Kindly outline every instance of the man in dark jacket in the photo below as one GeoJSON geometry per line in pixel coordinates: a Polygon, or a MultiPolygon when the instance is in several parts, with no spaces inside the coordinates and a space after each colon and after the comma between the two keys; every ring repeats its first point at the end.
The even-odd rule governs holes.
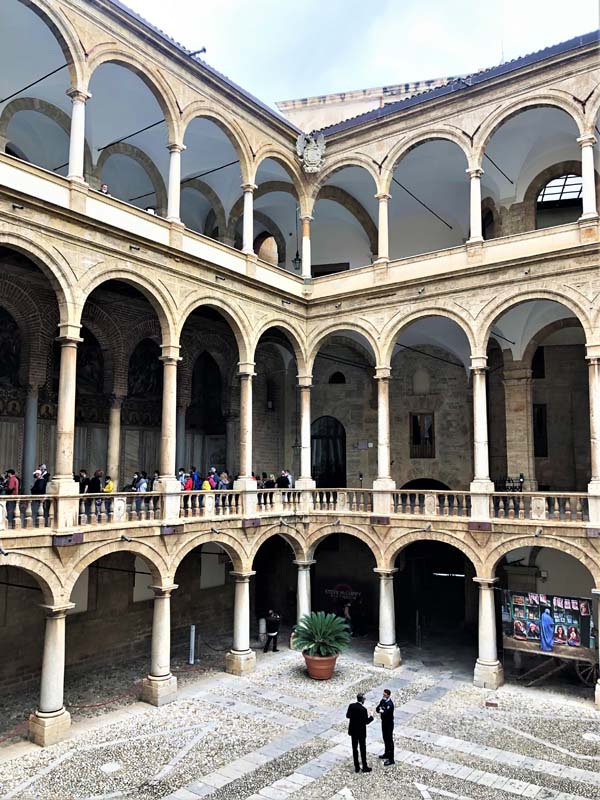
{"type": "Polygon", "coordinates": [[[388,688],[383,691],[383,696],[376,708],[376,712],[380,714],[382,730],[382,736],[384,744],[384,753],[378,757],[384,759],[384,766],[394,765],[394,741],[393,737],[394,723],[394,704],[391,698],[391,692],[388,688]]]}
{"type": "Polygon", "coordinates": [[[275,612],[271,609],[268,613],[266,620],[266,626],[267,640],[264,647],[263,652],[267,652],[271,643],[273,643],[273,652],[278,652],[277,643],[280,621],[280,615],[275,612]]]}
{"type": "Polygon", "coordinates": [[[347,710],[346,717],[349,721],[348,729],[348,733],[351,737],[354,765],[357,774],[360,770],[358,751],[360,745],[360,755],[362,762],[362,772],[367,773],[373,770],[367,765],[366,754],[366,728],[373,720],[373,716],[369,715],[367,710],[364,706],[365,698],[363,694],[357,694],[357,702],[350,704],[347,710]]]}

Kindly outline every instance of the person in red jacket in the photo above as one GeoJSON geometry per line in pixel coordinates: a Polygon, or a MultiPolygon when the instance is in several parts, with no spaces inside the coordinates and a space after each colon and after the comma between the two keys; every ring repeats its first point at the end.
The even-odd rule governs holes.
{"type": "MultiPolygon", "coordinates": [[[[5,484],[5,494],[11,496],[19,496],[19,482],[14,469],[7,469],[7,478],[5,484]]],[[[16,501],[8,501],[6,505],[7,515],[9,523],[13,522],[15,517],[16,501]]]]}

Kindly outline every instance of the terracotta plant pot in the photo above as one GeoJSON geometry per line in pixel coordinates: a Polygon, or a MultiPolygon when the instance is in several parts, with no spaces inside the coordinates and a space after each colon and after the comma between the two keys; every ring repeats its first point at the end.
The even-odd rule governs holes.
{"type": "Polygon", "coordinates": [[[333,673],[338,656],[336,655],[327,657],[315,656],[310,656],[305,653],[303,653],[309,676],[316,680],[327,680],[331,678],[333,673]]]}

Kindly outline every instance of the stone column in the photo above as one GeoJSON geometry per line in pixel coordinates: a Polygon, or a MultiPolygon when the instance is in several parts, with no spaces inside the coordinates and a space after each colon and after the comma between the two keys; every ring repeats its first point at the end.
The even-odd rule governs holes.
{"type": "Polygon", "coordinates": [[[170,154],[169,163],[168,194],[167,219],[172,222],[180,223],[180,204],[181,182],[181,154],[185,148],[183,144],[171,143],[167,148],[170,154]]]}
{"type": "Polygon", "coordinates": [[[175,700],[177,695],[177,679],[172,674],[170,668],[171,629],[170,606],[171,593],[176,589],[177,584],[165,587],[152,586],[155,596],[154,600],[150,672],[143,682],[142,691],[142,700],[156,706],[161,706],[175,700]]]}
{"type": "Polygon", "coordinates": [[[484,171],[480,168],[471,168],[466,170],[470,180],[470,235],[468,243],[475,244],[483,243],[482,228],[481,199],[481,176],[484,171]]]}
{"type": "Polygon", "coordinates": [[[236,468],[239,452],[236,443],[237,436],[240,426],[239,415],[230,413],[225,416],[226,428],[226,466],[229,474],[235,474],[240,471],[236,468]]]}
{"type": "Polygon", "coordinates": [[[391,195],[384,193],[379,193],[374,196],[378,201],[378,252],[376,262],[387,262],[389,259],[389,241],[388,218],[388,205],[391,195]]]}
{"type": "Polygon", "coordinates": [[[378,390],[378,464],[377,477],[372,486],[376,491],[373,496],[373,510],[375,514],[389,516],[391,508],[391,492],[397,487],[391,477],[390,438],[389,391],[389,383],[391,372],[390,367],[377,367],[375,377],[378,390]]]}
{"type": "Polygon", "coordinates": [[[483,688],[496,689],[504,683],[503,668],[497,657],[496,628],[496,619],[494,593],[494,585],[498,579],[494,578],[477,578],[472,578],[479,586],[479,621],[478,625],[479,637],[479,653],[474,672],[474,685],[483,688]]]}
{"type": "MultiPolygon", "coordinates": [[[[600,677],[599,677],[596,684],[595,691],[595,702],[596,708],[600,709],[600,677]]],[[[594,588],[592,590],[593,600],[597,598],[600,600],[600,589],[594,588]]],[[[593,619],[597,620],[597,615],[595,615],[593,619]]],[[[598,648],[598,641],[597,646],[598,648]]]]}
{"type": "Polygon", "coordinates": [[[120,484],[120,474],[121,416],[122,405],[124,398],[119,396],[112,396],[110,403],[108,430],[107,461],[106,473],[113,479],[116,489],[120,484]]]}
{"type": "Polygon", "coordinates": [[[310,225],[312,218],[310,215],[301,216],[302,228],[302,277],[306,279],[310,279],[312,274],[311,267],[311,250],[310,225]]]}
{"type": "Polygon", "coordinates": [[[33,480],[33,472],[36,466],[37,438],[38,412],[38,387],[29,385],[27,388],[23,429],[23,448],[22,485],[21,490],[23,494],[28,494],[33,480]]]}
{"type": "Polygon", "coordinates": [[[297,589],[297,621],[299,622],[302,617],[311,613],[311,578],[310,567],[317,562],[314,560],[300,561],[302,560],[294,560],[294,564],[298,566],[297,589]]]}
{"type": "Polygon", "coordinates": [[[537,485],[535,471],[535,465],[533,431],[532,376],[531,370],[521,362],[505,363],[504,372],[504,382],[506,434],[507,475],[518,477],[521,472],[525,478],[524,491],[537,491],[537,485]]]}
{"type": "Polygon", "coordinates": [[[489,476],[488,432],[487,419],[486,382],[487,356],[471,356],[474,426],[474,479],[469,487],[472,497],[472,519],[486,522],[490,517],[490,496],[493,492],[494,488],[489,476]]]}
{"type": "Polygon", "coordinates": [[[596,138],[593,134],[589,134],[576,139],[581,147],[582,201],[582,211],[581,220],[596,220],[598,217],[596,197],[594,154],[594,146],[596,142],[596,138]]]}
{"type": "Polygon", "coordinates": [[[252,380],[255,375],[254,370],[255,362],[239,363],[240,391],[240,435],[239,459],[240,473],[238,478],[234,483],[234,488],[244,492],[243,502],[244,506],[244,516],[251,517],[256,513],[257,503],[257,483],[252,477],[252,436],[253,414],[252,380]]]}
{"type": "Polygon", "coordinates": [[[374,650],[373,665],[393,669],[401,665],[401,654],[396,642],[395,610],[393,578],[398,569],[383,569],[375,568],[374,572],[379,575],[380,594],[379,607],[379,641],[374,650]]]}
{"type": "Polygon", "coordinates": [[[162,519],[173,519],[179,517],[180,503],[180,484],[175,475],[176,470],[175,457],[176,451],[177,381],[177,365],[180,360],[179,353],[180,348],[176,345],[161,345],[162,355],[160,359],[163,363],[163,384],[161,436],[159,466],[159,491],[164,492],[162,519]]]}
{"type": "Polygon", "coordinates": [[[250,598],[249,585],[250,579],[256,572],[230,572],[235,581],[234,617],[233,646],[226,657],[226,671],[238,675],[254,670],[256,665],[256,654],[250,647],[250,598]]]}
{"type": "Polygon", "coordinates": [[[186,440],[186,426],[187,404],[178,404],[177,407],[176,430],[176,450],[175,465],[177,470],[181,467],[186,468],[185,460],[186,440]]]}
{"type": "Polygon", "coordinates": [[[587,352],[589,383],[589,402],[591,469],[591,479],[588,485],[588,497],[590,524],[598,526],[600,522],[600,358],[595,352],[600,348],[588,345],[587,352]]]}
{"type": "Polygon", "coordinates": [[[243,196],[243,236],[242,253],[254,255],[253,243],[254,241],[254,227],[253,204],[253,192],[257,187],[252,183],[242,184],[243,196]]]}
{"type": "Polygon", "coordinates": [[[298,375],[298,384],[300,395],[300,475],[295,484],[295,488],[309,490],[315,488],[315,482],[312,477],[311,473],[312,469],[311,456],[311,398],[312,376],[308,375],[303,376],[298,375]]]}
{"type": "Polygon", "coordinates": [[[67,95],[71,98],[72,104],[72,110],[70,134],[68,176],[69,180],[84,181],[85,124],[85,112],[87,100],[91,98],[90,94],[75,88],[67,90],[67,95]]]}
{"type": "Polygon", "coordinates": [[[69,602],[61,606],[41,606],[47,611],[45,631],[39,709],[29,717],[29,739],[40,746],[47,746],[56,743],[67,736],[70,726],[70,714],[64,709],[65,628],[66,612],[75,605],[69,602]]]}

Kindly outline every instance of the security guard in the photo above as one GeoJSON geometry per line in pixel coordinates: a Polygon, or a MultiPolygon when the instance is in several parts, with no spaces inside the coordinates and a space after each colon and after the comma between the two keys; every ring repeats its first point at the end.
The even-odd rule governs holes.
{"type": "Polygon", "coordinates": [[[394,723],[394,704],[391,698],[391,692],[388,688],[383,691],[383,696],[376,708],[376,712],[380,714],[382,730],[382,736],[385,750],[383,754],[378,757],[384,760],[384,766],[394,765],[394,741],[393,737],[394,723]]]}

